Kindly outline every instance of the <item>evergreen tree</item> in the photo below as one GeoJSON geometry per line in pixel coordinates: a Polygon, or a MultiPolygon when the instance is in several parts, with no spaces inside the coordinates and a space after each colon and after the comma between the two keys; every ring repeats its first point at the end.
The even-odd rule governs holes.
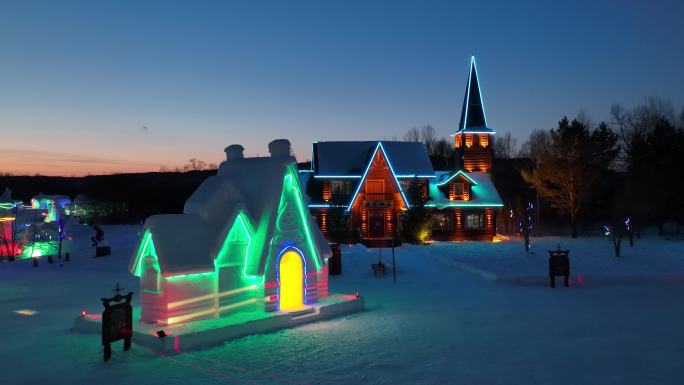
{"type": "Polygon", "coordinates": [[[410,207],[407,211],[401,230],[401,235],[408,243],[419,244],[424,242],[430,237],[431,231],[431,216],[425,205],[429,202],[430,198],[423,185],[420,184],[416,177],[410,184],[407,190],[407,198],[410,203],[410,207]]]}
{"type": "Polygon", "coordinates": [[[602,175],[612,163],[618,153],[617,136],[609,129],[605,123],[601,123],[598,128],[591,130],[584,124],[576,120],[570,122],[565,116],[559,123],[557,128],[550,131],[550,146],[540,154],[537,167],[531,171],[522,170],[522,175],[525,180],[536,189],[539,194],[550,202],[551,206],[566,214],[570,217],[573,238],[577,238],[577,218],[578,214],[591,195],[593,189],[602,175]]]}

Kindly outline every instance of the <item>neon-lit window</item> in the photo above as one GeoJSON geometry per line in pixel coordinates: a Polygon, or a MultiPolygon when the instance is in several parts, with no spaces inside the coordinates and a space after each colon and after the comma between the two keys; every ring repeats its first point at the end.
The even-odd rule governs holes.
{"type": "Polygon", "coordinates": [[[482,135],[479,135],[480,145],[482,147],[487,147],[489,143],[489,139],[488,135],[484,134],[480,134],[482,135]]]}
{"type": "Polygon", "coordinates": [[[452,213],[435,213],[432,217],[432,230],[453,230],[454,217],[452,213]]]}
{"type": "Polygon", "coordinates": [[[462,136],[461,134],[457,134],[455,137],[455,146],[456,148],[460,148],[462,145],[462,136]]]}
{"type": "Polygon", "coordinates": [[[485,227],[485,221],[484,214],[480,213],[476,213],[478,214],[466,214],[465,228],[468,229],[484,229],[485,227]]]}
{"type": "Polygon", "coordinates": [[[466,134],[465,142],[465,146],[469,148],[472,147],[473,141],[473,134],[466,134]]]}

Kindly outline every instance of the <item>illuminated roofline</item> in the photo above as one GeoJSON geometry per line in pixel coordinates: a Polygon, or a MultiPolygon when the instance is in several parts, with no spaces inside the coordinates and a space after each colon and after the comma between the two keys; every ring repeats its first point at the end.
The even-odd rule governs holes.
{"type": "MultiPolygon", "coordinates": [[[[311,233],[309,216],[310,214],[309,210],[304,205],[300,186],[299,185],[299,179],[292,174],[294,170],[296,176],[296,171],[293,164],[288,167],[289,171],[285,177],[283,185],[283,190],[281,193],[281,200],[280,204],[282,204],[285,197],[285,185],[289,177],[289,182],[290,186],[293,190],[294,199],[296,203],[297,209],[299,212],[305,234],[307,244],[310,250],[311,256],[314,261],[316,266],[316,270],[320,270],[320,266],[319,262],[320,256],[316,247],[311,233]]],[[[276,223],[279,223],[281,211],[279,206],[278,215],[276,219],[276,223]]]]}
{"type": "Polygon", "coordinates": [[[314,175],[314,178],[319,179],[353,179],[360,178],[363,176],[359,175],[314,175]]]}
{"type": "Polygon", "coordinates": [[[474,184],[472,185],[477,185],[477,182],[469,176],[462,170],[460,170],[457,172],[445,181],[440,183],[437,183],[436,186],[441,186],[447,183],[460,174],[461,175],[462,175],[472,183],[474,184]]]}
{"type": "Polygon", "coordinates": [[[426,204],[425,207],[438,207],[436,208],[445,207],[503,207],[503,203],[469,203],[467,202],[459,203],[453,202],[455,203],[435,204],[426,204]]]}
{"type": "MultiPolygon", "coordinates": [[[[463,123],[463,127],[461,127],[449,136],[454,136],[457,134],[462,133],[467,127],[468,109],[470,97],[470,93],[472,76],[473,69],[475,69],[475,73],[477,78],[478,86],[478,92],[480,99],[481,110],[482,110],[484,122],[485,127],[488,127],[484,102],[482,95],[479,74],[477,70],[475,57],[473,54],[471,57],[471,62],[468,79],[468,83],[466,96],[465,111],[465,115],[463,123]]],[[[494,134],[494,132],[485,132],[473,131],[467,133],[480,134],[494,134]]]]}
{"type": "MultiPolygon", "coordinates": [[[[362,178],[362,175],[315,175],[314,178],[321,179],[353,179],[362,178]]],[[[404,174],[400,175],[394,175],[398,178],[403,178],[401,179],[410,178],[434,178],[437,176],[433,175],[409,174],[404,174]]],[[[309,171],[302,171],[305,172],[311,172],[309,171]]]]}
{"type": "Polygon", "coordinates": [[[330,207],[339,208],[344,208],[348,207],[345,205],[340,205],[322,204],[309,204],[308,207],[311,208],[332,208],[330,207]]]}
{"type": "MultiPolygon", "coordinates": [[[[136,261],[134,268],[134,276],[141,277],[142,254],[146,251],[149,243],[152,237],[152,235],[149,229],[146,229],[143,236],[143,240],[138,250],[136,261]]],[[[155,258],[157,258],[156,255],[156,250],[155,253],[155,258]]]]}
{"type": "Polygon", "coordinates": [[[387,154],[382,145],[382,142],[378,142],[376,146],[374,151],[369,159],[368,164],[364,173],[358,185],[346,210],[349,211],[352,207],[355,201],[369,171],[374,159],[377,154],[378,150],[382,151],[389,167],[398,189],[407,208],[410,208],[410,205],[397,178],[392,166],[391,162],[387,154]]]}
{"type": "Polygon", "coordinates": [[[404,175],[396,175],[396,178],[403,178],[401,179],[410,178],[434,178],[437,176],[433,174],[426,175],[414,174],[406,174],[404,175]]]}
{"type": "Polygon", "coordinates": [[[460,134],[484,134],[495,135],[496,133],[494,130],[490,131],[468,131],[466,132],[462,130],[460,130],[451,134],[450,135],[450,136],[454,136],[460,134]]]}
{"type": "Polygon", "coordinates": [[[480,99],[481,110],[482,110],[484,122],[485,127],[489,127],[488,126],[486,115],[486,111],[483,98],[482,96],[479,75],[476,64],[475,55],[471,56],[471,64],[473,69],[474,67],[478,85],[478,92],[480,99]]]}

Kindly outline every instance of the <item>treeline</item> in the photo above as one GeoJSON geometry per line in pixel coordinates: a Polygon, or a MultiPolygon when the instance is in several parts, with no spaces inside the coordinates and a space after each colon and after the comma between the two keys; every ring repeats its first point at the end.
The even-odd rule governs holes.
{"type": "MultiPolygon", "coordinates": [[[[684,152],[684,108],[678,115],[671,103],[655,98],[651,98],[629,110],[618,104],[611,106],[611,121],[594,124],[585,114],[579,114],[575,119],[561,118],[555,128],[534,130],[519,147],[517,139],[509,133],[497,133],[493,145],[495,157],[494,170],[494,182],[504,201],[504,208],[498,218],[499,232],[514,234],[518,233],[528,205],[532,203],[534,215],[533,222],[536,234],[590,233],[609,232],[620,235],[634,232],[637,236],[644,227],[655,226],[661,236],[666,232],[669,223],[671,232],[679,233],[684,217],[684,169],[680,166],[681,156],[684,152]]],[[[435,169],[447,169],[455,159],[450,141],[446,138],[438,140],[428,134],[433,130],[429,125],[421,129],[411,129],[404,139],[423,141],[430,152],[435,169]]]]}
{"type": "Polygon", "coordinates": [[[6,187],[12,190],[12,198],[28,203],[32,197],[42,193],[52,195],[67,195],[73,200],[78,194],[84,194],[94,200],[106,202],[125,204],[128,210],[126,216],[118,216],[116,221],[126,223],[137,223],[153,214],[172,213],[181,213],[185,202],[189,197],[206,178],[217,173],[215,169],[206,171],[172,172],[163,173],[159,172],[147,173],[123,174],[77,177],[25,176],[0,176],[0,192],[6,187]]]}

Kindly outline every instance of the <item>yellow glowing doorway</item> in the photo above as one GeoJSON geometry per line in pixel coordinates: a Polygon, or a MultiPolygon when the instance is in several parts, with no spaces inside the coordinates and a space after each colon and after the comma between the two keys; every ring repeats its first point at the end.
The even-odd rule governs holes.
{"type": "Polygon", "coordinates": [[[304,307],[303,263],[301,257],[296,251],[287,251],[281,258],[279,267],[280,283],[280,309],[288,311],[298,310],[304,307]]]}

